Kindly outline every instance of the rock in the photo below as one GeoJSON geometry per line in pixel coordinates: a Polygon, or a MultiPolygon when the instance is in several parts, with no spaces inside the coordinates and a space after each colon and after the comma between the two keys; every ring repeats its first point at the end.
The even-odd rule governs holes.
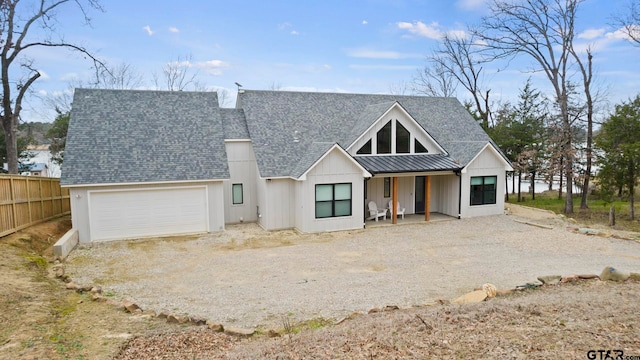
{"type": "Polygon", "coordinates": [[[95,286],[90,289],[90,291],[91,293],[96,294],[101,294],[102,292],[102,287],[100,286],[95,286]]]}
{"type": "Polygon", "coordinates": [[[131,313],[133,313],[140,308],[138,305],[129,300],[125,300],[122,304],[124,306],[125,310],[131,313]]]}
{"type": "Polygon", "coordinates": [[[166,318],[167,319],[167,323],[173,323],[177,324],[180,323],[180,322],[177,315],[172,314],[168,314],[166,318]]]}
{"type": "Polygon", "coordinates": [[[141,315],[143,314],[143,310],[139,308],[135,309],[132,313],[136,315],[141,315]]]}
{"type": "Polygon", "coordinates": [[[385,306],[382,310],[383,311],[390,311],[399,310],[399,307],[395,305],[389,305],[385,306]]]}
{"type": "Polygon", "coordinates": [[[213,322],[207,321],[207,328],[215,332],[224,332],[224,328],[222,324],[220,324],[213,322]]]}
{"type": "Polygon", "coordinates": [[[81,299],[77,301],[77,304],[82,304],[84,301],[81,299]]]}
{"type": "Polygon", "coordinates": [[[622,281],[626,280],[630,277],[630,273],[628,272],[617,269],[611,266],[606,266],[603,270],[599,278],[603,281],[609,280],[614,281],[622,281]]]}
{"type": "Polygon", "coordinates": [[[99,294],[92,294],[92,301],[97,302],[106,302],[107,300],[108,299],[99,294]]]}
{"type": "Polygon", "coordinates": [[[201,318],[197,318],[193,317],[194,318],[190,318],[190,322],[194,325],[198,326],[202,326],[206,324],[206,320],[201,318]]]}
{"type": "Polygon", "coordinates": [[[78,290],[79,286],[73,282],[70,282],[65,285],[65,287],[66,289],[71,290],[78,290]]]}
{"type": "Polygon", "coordinates": [[[633,280],[640,281],[640,273],[637,273],[631,272],[629,278],[633,280]]]}
{"type": "Polygon", "coordinates": [[[271,338],[280,337],[280,334],[276,331],[271,329],[267,331],[267,336],[271,338]]]}
{"type": "Polygon", "coordinates": [[[55,277],[60,278],[64,277],[65,276],[65,272],[64,267],[60,266],[58,266],[53,269],[53,274],[54,272],[55,277]]]}
{"type": "Polygon", "coordinates": [[[599,233],[599,231],[595,229],[585,228],[580,228],[579,231],[580,233],[588,235],[598,235],[599,233]]]}
{"type": "Polygon", "coordinates": [[[576,282],[581,279],[576,275],[574,274],[570,274],[572,275],[568,275],[562,276],[562,277],[560,281],[563,283],[567,283],[576,282]]]}
{"type": "Polygon", "coordinates": [[[496,290],[496,296],[504,296],[512,293],[516,291],[513,289],[507,289],[505,290],[496,290]]]}
{"type": "Polygon", "coordinates": [[[233,328],[228,328],[224,330],[225,334],[242,337],[248,337],[254,335],[255,331],[254,329],[233,328]]]}
{"type": "Polygon", "coordinates": [[[559,283],[562,277],[559,275],[549,275],[547,276],[541,276],[537,278],[539,281],[546,285],[555,285],[559,283]]]}
{"type": "Polygon", "coordinates": [[[599,278],[599,276],[594,274],[579,274],[576,276],[580,279],[595,279],[599,278]]]}
{"type": "Polygon", "coordinates": [[[161,312],[156,316],[159,318],[164,318],[166,319],[170,314],[166,312],[163,311],[161,312]]]}
{"type": "Polygon", "coordinates": [[[151,317],[157,317],[157,315],[155,311],[153,310],[144,310],[143,313],[145,315],[149,315],[151,317]]]}
{"type": "Polygon", "coordinates": [[[373,308],[369,310],[368,313],[368,314],[377,313],[381,311],[379,308],[373,308]]]}
{"type": "Polygon", "coordinates": [[[486,294],[488,298],[492,298],[496,296],[497,292],[495,285],[488,283],[482,285],[482,292],[483,290],[486,294]]]}
{"type": "Polygon", "coordinates": [[[485,291],[481,290],[478,290],[471,292],[464,295],[452,301],[452,303],[459,304],[476,303],[484,301],[487,297],[487,295],[485,291]]]}

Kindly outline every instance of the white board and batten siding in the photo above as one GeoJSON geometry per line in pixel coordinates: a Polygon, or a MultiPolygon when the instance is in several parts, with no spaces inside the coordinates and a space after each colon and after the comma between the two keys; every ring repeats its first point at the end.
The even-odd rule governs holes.
{"type": "MultiPolygon", "coordinates": [[[[379,209],[387,208],[390,200],[391,202],[392,190],[393,176],[391,173],[388,177],[390,178],[390,186],[389,197],[384,197],[384,182],[385,176],[383,175],[376,176],[368,180],[367,185],[367,192],[364,204],[366,213],[368,214],[368,204],[370,201],[374,201],[379,209]]],[[[398,177],[398,201],[401,207],[405,208],[405,214],[415,214],[415,176],[404,176],[402,177],[398,177]]]]}
{"type": "Polygon", "coordinates": [[[504,213],[504,197],[502,196],[505,186],[505,170],[509,165],[497,152],[494,148],[489,145],[471,162],[464,169],[461,177],[462,183],[461,194],[461,217],[472,217],[490,215],[498,215],[504,213]],[[476,177],[479,176],[497,176],[496,193],[496,204],[476,205],[471,206],[470,193],[471,187],[470,183],[471,177],[476,177]]]}
{"type": "Polygon", "coordinates": [[[431,211],[440,213],[454,217],[458,217],[458,211],[459,185],[460,177],[453,174],[449,174],[447,175],[439,175],[431,177],[431,211]]]}
{"type": "Polygon", "coordinates": [[[295,227],[295,185],[296,181],[289,178],[275,178],[271,179],[258,179],[258,190],[264,192],[259,195],[260,201],[260,215],[259,224],[267,230],[289,229],[295,227]]]}
{"type": "Polygon", "coordinates": [[[257,211],[258,201],[258,193],[256,181],[257,175],[257,168],[255,156],[250,139],[245,141],[229,141],[225,142],[229,168],[230,180],[224,182],[225,223],[230,224],[245,222],[254,222],[258,221],[257,211]],[[233,199],[232,188],[233,184],[242,184],[243,195],[241,204],[233,204],[233,199]]]}
{"type": "Polygon", "coordinates": [[[224,214],[222,181],[204,183],[136,185],[116,186],[101,186],[70,189],[72,207],[72,219],[74,227],[78,229],[80,242],[100,241],[200,233],[224,230],[224,214]]]}
{"type": "Polygon", "coordinates": [[[363,206],[364,200],[364,186],[363,171],[355,162],[337,148],[333,148],[327,155],[306,173],[306,180],[296,182],[296,194],[295,211],[295,225],[298,230],[307,233],[355,229],[363,229],[364,210],[363,206]],[[315,185],[320,184],[337,184],[339,183],[351,183],[352,197],[352,212],[350,216],[345,216],[315,219],[315,185]]]}

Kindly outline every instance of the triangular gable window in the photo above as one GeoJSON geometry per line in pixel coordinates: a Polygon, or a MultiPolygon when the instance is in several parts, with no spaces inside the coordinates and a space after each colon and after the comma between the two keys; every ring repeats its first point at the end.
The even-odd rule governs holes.
{"type": "Polygon", "coordinates": [[[428,153],[428,151],[426,147],[416,139],[414,141],[414,147],[415,153],[428,153]]]}
{"type": "Polygon", "coordinates": [[[371,139],[365,143],[357,152],[358,155],[372,154],[372,143],[371,139]]]}

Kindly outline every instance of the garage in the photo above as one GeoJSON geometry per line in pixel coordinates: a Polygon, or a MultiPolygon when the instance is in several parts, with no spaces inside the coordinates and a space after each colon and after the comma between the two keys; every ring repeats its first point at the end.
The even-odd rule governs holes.
{"type": "Polygon", "coordinates": [[[117,239],[147,237],[174,234],[200,233],[209,231],[208,217],[208,198],[206,186],[179,186],[181,187],[149,188],[141,188],[122,190],[96,190],[87,192],[88,202],[91,239],[95,241],[117,239]]]}

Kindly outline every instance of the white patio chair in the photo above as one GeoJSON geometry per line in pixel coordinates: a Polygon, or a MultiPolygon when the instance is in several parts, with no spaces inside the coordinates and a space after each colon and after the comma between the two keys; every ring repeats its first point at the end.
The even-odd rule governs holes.
{"type": "MultiPolygon", "coordinates": [[[[396,212],[396,216],[401,215],[402,219],[404,219],[405,212],[405,208],[401,208],[399,204],[399,202],[397,202],[396,212]]],[[[389,210],[391,213],[390,217],[391,216],[393,216],[392,209],[392,201],[389,201],[388,208],[389,206],[389,210]]]]}
{"type": "Polygon", "coordinates": [[[383,217],[385,221],[387,212],[386,209],[378,210],[377,205],[374,201],[370,201],[368,204],[369,212],[370,216],[366,220],[371,220],[375,219],[376,223],[378,220],[378,218],[383,217]]]}

